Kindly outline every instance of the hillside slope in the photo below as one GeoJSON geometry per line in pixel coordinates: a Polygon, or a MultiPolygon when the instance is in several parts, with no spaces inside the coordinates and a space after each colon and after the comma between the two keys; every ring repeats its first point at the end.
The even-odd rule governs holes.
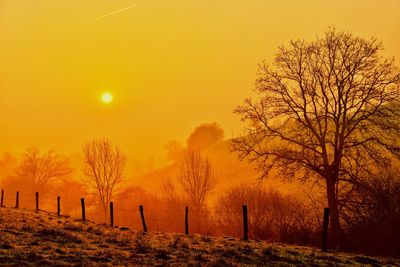
{"type": "MultiPolygon", "coordinates": [[[[231,151],[231,140],[226,140],[214,144],[200,152],[209,159],[212,164],[217,180],[216,188],[211,192],[210,197],[211,202],[213,202],[225,191],[237,185],[244,184],[256,184],[259,180],[259,174],[255,171],[255,166],[251,164],[246,160],[240,161],[237,154],[231,151]]],[[[175,162],[171,162],[163,166],[144,174],[136,176],[132,179],[133,184],[154,192],[159,190],[165,182],[170,181],[174,184],[179,184],[177,179],[179,172],[179,161],[175,162]]],[[[285,183],[280,180],[282,179],[275,179],[275,175],[271,173],[271,177],[263,181],[264,185],[278,189],[282,192],[298,192],[302,187],[295,183],[285,183]]]]}
{"type": "Polygon", "coordinates": [[[196,235],[185,236],[178,234],[154,233],[147,234],[127,229],[96,224],[92,222],[82,222],[69,217],[63,216],[59,218],[54,214],[48,213],[43,211],[35,212],[27,210],[7,208],[0,208],[0,265],[38,265],[42,266],[49,265],[65,266],[72,265],[98,265],[102,266],[117,265],[190,265],[226,266],[249,265],[286,266],[318,266],[381,265],[387,265],[400,266],[400,260],[381,259],[347,254],[340,254],[322,253],[317,249],[305,247],[288,246],[276,244],[268,244],[262,241],[243,241],[230,237],[218,238],[196,235]]]}

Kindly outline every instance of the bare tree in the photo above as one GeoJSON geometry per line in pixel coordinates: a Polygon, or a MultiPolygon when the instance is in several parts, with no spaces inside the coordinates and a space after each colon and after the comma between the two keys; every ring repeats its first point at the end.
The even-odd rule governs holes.
{"type": "Polygon", "coordinates": [[[57,179],[65,178],[72,173],[72,169],[68,166],[68,162],[66,158],[58,155],[53,151],[51,150],[46,153],[41,154],[37,148],[34,147],[27,149],[23,155],[22,160],[20,164],[17,168],[15,177],[17,181],[21,181],[26,185],[30,187],[31,190],[38,191],[42,191],[46,189],[46,187],[52,180],[57,179]]]}
{"type": "Polygon", "coordinates": [[[103,140],[92,141],[85,144],[83,151],[85,158],[84,172],[87,177],[90,184],[95,189],[105,215],[107,217],[108,209],[108,205],[113,196],[113,193],[117,185],[122,182],[124,169],[125,167],[126,157],[117,146],[112,146],[111,142],[106,139],[101,139],[103,140]]]}
{"type": "Polygon", "coordinates": [[[177,207],[184,206],[184,200],[182,196],[178,194],[174,185],[169,179],[168,181],[163,184],[161,188],[161,193],[163,201],[165,202],[171,207],[176,209],[177,207]]]}
{"type": "Polygon", "coordinates": [[[194,209],[198,211],[204,206],[205,202],[210,191],[214,189],[216,184],[216,180],[214,172],[213,173],[211,162],[206,158],[202,157],[198,150],[188,150],[183,154],[182,162],[180,166],[179,180],[184,190],[188,196],[194,209]]]}
{"type": "MultiPolygon", "coordinates": [[[[338,32],[334,29],[329,29],[324,37],[312,42],[300,41],[291,41],[288,47],[280,47],[272,67],[261,63],[256,84],[256,91],[259,97],[256,101],[247,99],[243,105],[236,108],[235,112],[241,116],[243,121],[250,122],[243,136],[234,140],[234,150],[240,151],[240,156],[257,162],[262,177],[266,177],[272,168],[279,169],[286,179],[296,178],[304,181],[311,177],[324,182],[326,188],[327,200],[331,213],[331,231],[336,242],[340,234],[339,211],[339,200],[343,186],[359,183],[361,178],[374,170],[377,165],[382,166],[390,164],[390,156],[398,156],[399,148],[399,119],[400,74],[394,63],[394,59],[384,59],[380,54],[383,45],[374,39],[366,40],[345,32],[338,32]]],[[[350,188],[346,193],[352,193],[350,188]]]]}
{"type": "Polygon", "coordinates": [[[312,238],[311,237],[317,227],[317,223],[315,214],[307,201],[305,201],[298,196],[288,194],[286,195],[272,188],[266,188],[259,184],[254,185],[239,185],[231,188],[222,194],[217,201],[215,207],[217,216],[216,221],[222,233],[237,236],[241,236],[243,219],[242,210],[243,203],[246,203],[251,211],[249,214],[250,236],[255,238],[277,242],[288,242],[309,244],[312,238]]]}

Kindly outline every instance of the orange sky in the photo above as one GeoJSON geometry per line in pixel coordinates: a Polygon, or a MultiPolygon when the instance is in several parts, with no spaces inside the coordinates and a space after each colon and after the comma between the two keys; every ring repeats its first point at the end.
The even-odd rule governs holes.
{"type": "Polygon", "coordinates": [[[270,61],[279,45],[296,38],[311,39],[323,33],[329,25],[334,25],[340,30],[347,30],[364,37],[374,36],[383,41],[386,48],[385,54],[396,57],[400,62],[400,0],[394,0],[325,0],[304,1],[292,0],[138,0],[0,0],[0,151],[20,152],[28,146],[35,145],[44,149],[53,148],[64,153],[80,152],[84,142],[94,137],[107,137],[124,149],[130,157],[139,159],[161,154],[163,144],[172,139],[184,141],[194,127],[202,123],[215,121],[221,124],[227,137],[241,133],[238,118],[232,114],[233,107],[251,94],[258,63],[263,59],[270,61]],[[108,106],[100,102],[100,93],[107,90],[114,94],[114,102],[108,106]],[[95,18],[133,4],[137,6],[100,19],[95,18]]]}

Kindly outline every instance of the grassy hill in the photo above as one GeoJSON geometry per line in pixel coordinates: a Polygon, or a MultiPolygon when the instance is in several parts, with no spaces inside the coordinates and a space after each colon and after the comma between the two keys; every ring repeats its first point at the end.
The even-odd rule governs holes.
{"type": "Polygon", "coordinates": [[[151,233],[147,234],[121,227],[112,227],[88,221],[84,222],[65,216],[59,218],[54,214],[42,211],[38,212],[20,209],[0,208],[0,266],[13,265],[17,266],[36,265],[44,266],[49,265],[65,266],[78,265],[102,266],[119,265],[176,265],[241,266],[245,265],[290,266],[347,266],[351,265],[360,266],[381,266],[385,265],[400,266],[400,260],[387,259],[340,253],[323,253],[314,248],[273,244],[255,240],[243,241],[230,237],[220,238],[196,235],[185,236],[180,234],[164,233],[151,233]]]}

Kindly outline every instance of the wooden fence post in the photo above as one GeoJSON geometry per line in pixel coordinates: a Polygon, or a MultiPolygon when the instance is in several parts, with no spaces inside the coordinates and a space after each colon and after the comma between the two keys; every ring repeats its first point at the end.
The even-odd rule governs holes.
{"type": "Polygon", "coordinates": [[[329,215],[329,208],[324,208],[323,226],[322,231],[322,245],[321,247],[322,251],[327,252],[328,250],[328,233],[329,215]]]}
{"type": "Polygon", "coordinates": [[[19,208],[19,191],[17,191],[16,194],[16,204],[15,208],[19,208]]]}
{"type": "Polygon", "coordinates": [[[60,196],[58,196],[57,199],[57,215],[60,216],[60,196]]]}
{"type": "Polygon", "coordinates": [[[111,226],[114,226],[114,217],[113,206],[113,202],[110,202],[110,220],[111,226]]]}
{"type": "Polygon", "coordinates": [[[81,198],[82,215],[82,221],[86,221],[85,208],[85,203],[84,198],[81,198]]]}
{"type": "Polygon", "coordinates": [[[1,193],[1,207],[5,206],[3,205],[4,195],[4,190],[2,190],[1,193]]]}
{"type": "Polygon", "coordinates": [[[147,228],[145,220],[144,213],[143,205],[140,205],[139,207],[142,223],[143,227],[143,231],[146,232],[148,231],[147,228]]]}
{"type": "Polygon", "coordinates": [[[243,225],[244,233],[243,238],[244,240],[248,240],[248,214],[247,205],[243,205],[242,207],[243,213],[243,225]]]}
{"type": "Polygon", "coordinates": [[[185,235],[188,235],[189,233],[189,207],[186,206],[185,211],[185,235]]]}
{"type": "Polygon", "coordinates": [[[39,211],[39,192],[37,192],[35,193],[36,197],[36,211],[39,211]]]}
{"type": "Polygon", "coordinates": [[[189,229],[188,214],[188,208],[186,205],[185,212],[185,235],[188,235],[189,233],[189,229]]]}

